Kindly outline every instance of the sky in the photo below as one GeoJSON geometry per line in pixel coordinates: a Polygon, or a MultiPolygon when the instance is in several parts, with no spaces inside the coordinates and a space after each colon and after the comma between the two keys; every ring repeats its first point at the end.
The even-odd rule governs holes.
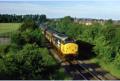
{"type": "Polygon", "coordinates": [[[36,0],[23,0],[19,1],[15,0],[3,0],[5,1],[0,0],[0,13],[3,14],[16,14],[20,15],[23,14],[21,15],[30,14],[46,14],[48,18],[58,18],[66,16],[70,16],[80,18],[88,18],[103,19],[107,19],[120,20],[120,0],[38,0],[40,1],[36,0]]]}

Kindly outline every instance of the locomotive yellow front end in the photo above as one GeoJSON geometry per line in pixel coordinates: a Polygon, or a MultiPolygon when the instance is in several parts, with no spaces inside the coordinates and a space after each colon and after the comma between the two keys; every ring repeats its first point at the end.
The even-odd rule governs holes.
{"type": "Polygon", "coordinates": [[[62,48],[63,55],[74,55],[78,54],[78,45],[74,43],[67,43],[61,46],[62,47],[61,50],[62,48]]]}
{"type": "Polygon", "coordinates": [[[75,42],[74,40],[67,38],[67,39],[63,41],[65,42],[61,44],[61,50],[64,57],[69,58],[74,58],[78,56],[78,46],[75,42]]]}

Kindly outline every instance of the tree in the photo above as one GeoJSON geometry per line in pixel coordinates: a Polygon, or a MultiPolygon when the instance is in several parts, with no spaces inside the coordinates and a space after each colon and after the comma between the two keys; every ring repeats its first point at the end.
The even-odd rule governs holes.
{"type": "Polygon", "coordinates": [[[23,46],[27,43],[34,44],[34,43],[40,46],[43,46],[43,42],[44,42],[43,36],[40,29],[30,30],[32,29],[26,29],[26,31],[15,33],[12,35],[11,39],[12,43],[16,44],[21,47],[22,46],[23,46]]]}
{"type": "Polygon", "coordinates": [[[105,24],[107,27],[112,27],[113,25],[113,21],[114,20],[110,19],[106,21],[105,24]]]}
{"type": "MultiPolygon", "coordinates": [[[[34,45],[33,45],[28,44],[24,46],[22,50],[18,51],[18,53],[17,54],[13,54],[7,53],[9,54],[5,55],[3,59],[4,59],[3,61],[5,65],[4,67],[7,69],[5,71],[1,69],[3,71],[2,74],[6,76],[7,77],[3,77],[4,80],[5,78],[8,79],[31,79],[33,78],[34,80],[34,76],[38,73],[40,74],[40,72],[44,70],[44,61],[42,60],[41,51],[38,46],[34,45]]],[[[40,76],[39,79],[41,78],[40,76]]],[[[0,73],[1,74],[1,71],[0,73]]]]}
{"type": "Polygon", "coordinates": [[[46,15],[43,14],[39,16],[39,22],[42,23],[46,22],[47,20],[46,15]]]}
{"type": "Polygon", "coordinates": [[[30,29],[34,30],[34,29],[38,28],[37,24],[35,23],[36,22],[31,19],[26,19],[22,25],[19,30],[21,31],[25,31],[26,29],[30,29]]]}
{"type": "Polygon", "coordinates": [[[62,20],[64,20],[62,21],[68,23],[73,21],[73,18],[69,16],[65,16],[62,20]]]}

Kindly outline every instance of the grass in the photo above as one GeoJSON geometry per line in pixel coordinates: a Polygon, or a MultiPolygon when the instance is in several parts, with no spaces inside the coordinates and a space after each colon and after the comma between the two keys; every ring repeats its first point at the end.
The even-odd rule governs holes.
{"type": "Polygon", "coordinates": [[[115,66],[115,65],[111,63],[107,64],[103,63],[100,63],[100,66],[104,69],[109,72],[114,76],[120,79],[120,69],[115,66]]]}
{"type": "Polygon", "coordinates": [[[110,63],[107,64],[98,60],[97,58],[93,58],[95,59],[91,59],[90,61],[99,65],[105,70],[112,74],[114,76],[120,79],[120,69],[115,66],[114,64],[110,63]]]}
{"type": "Polygon", "coordinates": [[[8,34],[17,30],[21,25],[21,23],[0,23],[0,36],[4,35],[8,35],[8,34]]]}

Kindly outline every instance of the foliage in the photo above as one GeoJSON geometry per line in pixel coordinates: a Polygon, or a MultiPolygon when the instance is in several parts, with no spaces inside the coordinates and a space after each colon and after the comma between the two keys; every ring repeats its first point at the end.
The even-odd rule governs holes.
{"type": "Polygon", "coordinates": [[[27,29],[26,31],[15,33],[12,35],[11,40],[12,42],[20,46],[22,46],[27,43],[31,43],[31,44],[35,43],[39,45],[40,47],[42,45],[44,40],[43,39],[42,40],[43,36],[40,30],[36,29],[36,30],[27,29]]]}
{"type": "Polygon", "coordinates": [[[46,15],[42,14],[41,16],[40,14],[39,21],[41,23],[43,23],[47,21],[46,15]]]}
{"type": "Polygon", "coordinates": [[[22,15],[17,15],[13,14],[13,15],[4,14],[0,14],[0,23],[4,23],[13,22],[18,22],[16,23],[21,22],[23,21],[22,15]]]}
{"type": "Polygon", "coordinates": [[[37,24],[35,23],[36,22],[31,19],[26,19],[22,25],[21,26],[19,30],[21,31],[25,31],[26,29],[30,29],[34,30],[34,29],[38,28],[37,24]]]}
{"type": "Polygon", "coordinates": [[[64,73],[64,69],[62,68],[60,68],[55,76],[55,79],[58,80],[71,80],[72,78],[64,73]]]}
{"type": "Polygon", "coordinates": [[[20,15],[10,14],[12,15],[4,14],[0,14],[0,23],[20,23],[25,21],[23,20],[30,19],[31,19],[37,22],[38,22],[42,23],[47,21],[46,17],[47,16],[43,14],[41,15],[29,15],[31,14],[27,15],[20,15]]]}
{"type": "Polygon", "coordinates": [[[9,45],[0,45],[0,58],[2,58],[8,51],[9,45]]]}
{"type": "Polygon", "coordinates": [[[51,58],[53,57],[47,54],[49,54],[49,50],[48,52],[47,48],[44,49],[41,49],[42,54],[40,55],[43,57],[43,61],[44,60],[46,65],[52,65],[56,64],[55,60],[51,58]]]}
{"type": "Polygon", "coordinates": [[[111,19],[107,20],[105,23],[106,27],[112,27],[113,25],[113,20],[111,19]]]}
{"type": "MultiPolygon", "coordinates": [[[[2,79],[44,79],[45,77],[44,72],[47,72],[48,75],[50,73],[48,69],[48,67],[55,64],[55,61],[50,57],[46,48],[39,48],[37,45],[33,44],[27,44],[22,48],[24,49],[22,49],[15,54],[12,52],[13,53],[9,52],[0,59],[0,64],[1,68],[0,71],[0,75],[2,75],[3,73],[4,77],[0,77],[2,79]],[[46,57],[42,55],[44,55],[45,53],[46,57]]],[[[50,76],[47,76],[46,74],[46,79],[49,79],[50,76]]],[[[50,70],[54,72],[56,70],[54,69],[52,70],[50,70]]]]}

